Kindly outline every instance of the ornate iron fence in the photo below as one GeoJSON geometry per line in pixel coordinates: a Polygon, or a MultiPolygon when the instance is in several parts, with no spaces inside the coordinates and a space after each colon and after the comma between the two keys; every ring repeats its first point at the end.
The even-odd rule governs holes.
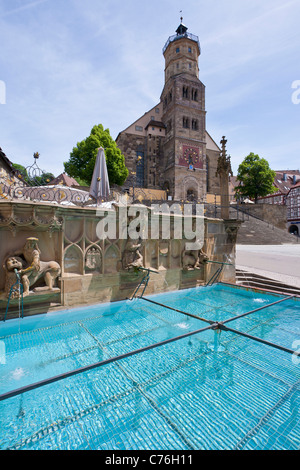
{"type": "MultiPolygon", "coordinates": [[[[39,157],[39,153],[34,153],[34,163],[23,171],[15,169],[9,173],[4,171],[0,172],[0,200],[13,201],[23,201],[46,202],[55,203],[65,205],[87,206],[96,204],[96,202],[89,194],[88,188],[83,189],[60,185],[49,185],[50,180],[47,177],[49,174],[40,169],[36,162],[39,157]]],[[[111,201],[115,199],[116,195],[113,190],[110,196],[102,199],[105,201],[111,201]]]]}

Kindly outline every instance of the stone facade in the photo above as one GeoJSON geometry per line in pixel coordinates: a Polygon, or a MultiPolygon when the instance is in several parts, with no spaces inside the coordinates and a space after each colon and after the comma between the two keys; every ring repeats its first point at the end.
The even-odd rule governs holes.
{"type": "MultiPolygon", "coordinates": [[[[43,285],[37,290],[33,284],[30,288],[30,294],[24,298],[24,310],[26,315],[45,312],[54,309],[79,305],[122,300],[131,297],[146,273],[135,268],[139,266],[151,270],[149,281],[147,285],[146,294],[177,290],[205,284],[220,265],[216,263],[204,263],[198,251],[186,252],[186,238],[176,236],[175,224],[183,220],[181,215],[170,215],[170,235],[167,239],[162,230],[162,219],[167,216],[160,213],[154,219],[150,209],[143,206],[145,227],[142,239],[137,241],[121,236],[121,211],[126,220],[124,227],[126,231],[132,218],[129,211],[137,206],[112,207],[112,209],[100,211],[95,208],[66,207],[43,203],[19,202],[0,202],[0,255],[2,262],[0,272],[0,321],[4,317],[8,299],[5,289],[5,274],[4,261],[22,250],[28,239],[36,239],[42,262],[60,267],[60,274],[52,290],[43,285]],[[107,216],[115,217],[117,230],[108,238],[103,237],[99,224],[107,216]],[[158,230],[153,230],[153,224],[158,223],[158,230]]],[[[203,237],[201,249],[210,261],[233,263],[224,269],[222,280],[226,282],[235,282],[235,244],[238,222],[203,218],[203,237]]],[[[9,305],[8,317],[18,315],[18,299],[12,298],[9,305]]]]}
{"type": "Polygon", "coordinates": [[[197,37],[188,33],[186,27],[181,23],[174,36],[169,38],[163,50],[165,61],[165,81],[159,103],[117,136],[116,142],[124,155],[129,174],[127,185],[147,188],[164,189],[173,200],[188,200],[205,201],[208,193],[220,195],[220,179],[216,173],[218,160],[221,150],[208,133],[206,129],[205,87],[198,77],[199,73],[198,59],[200,54],[200,45],[197,37]]]}

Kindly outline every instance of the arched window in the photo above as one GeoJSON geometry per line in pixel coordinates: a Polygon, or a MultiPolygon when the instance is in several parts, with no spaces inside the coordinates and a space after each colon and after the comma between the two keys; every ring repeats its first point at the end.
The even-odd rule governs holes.
{"type": "Polygon", "coordinates": [[[191,94],[191,99],[194,101],[198,101],[198,91],[196,89],[192,89],[191,94]]]}
{"type": "Polygon", "coordinates": [[[183,117],[183,128],[189,128],[190,126],[189,122],[189,118],[185,117],[183,117]]]}
{"type": "Polygon", "coordinates": [[[197,200],[197,194],[195,190],[191,188],[187,190],[187,200],[189,201],[193,201],[197,200]]]}
{"type": "Polygon", "coordinates": [[[192,130],[198,130],[198,120],[194,119],[192,121],[192,130]]]}
{"type": "Polygon", "coordinates": [[[189,91],[188,87],[183,86],[182,91],[182,96],[183,98],[188,99],[189,95],[189,91]]]}

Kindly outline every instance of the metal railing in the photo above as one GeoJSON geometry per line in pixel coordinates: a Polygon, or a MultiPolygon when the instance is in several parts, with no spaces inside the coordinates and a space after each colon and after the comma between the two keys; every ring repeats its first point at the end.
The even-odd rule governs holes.
{"type": "Polygon", "coordinates": [[[199,48],[200,53],[201,53],[201,49],[199,39],[196,35],[186,32],[185,33],[180,35],[180,34],[173,35],[169,37],[162,51],[164,55],[164,53],[169,45],[171,43],[175,41],[183,38],[187,38],[197,43],[199,48]]]}

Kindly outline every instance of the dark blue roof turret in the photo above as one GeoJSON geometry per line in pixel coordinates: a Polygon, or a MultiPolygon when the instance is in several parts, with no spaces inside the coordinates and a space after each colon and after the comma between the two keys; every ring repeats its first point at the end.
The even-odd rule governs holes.
{"type": "Polygon", "coordinates": [[[184,35],[188,29],[185,25],[182,24],[182,17],[181,19],[181,23],[177,29],[176,31],[177,35],[184,35]]]}

